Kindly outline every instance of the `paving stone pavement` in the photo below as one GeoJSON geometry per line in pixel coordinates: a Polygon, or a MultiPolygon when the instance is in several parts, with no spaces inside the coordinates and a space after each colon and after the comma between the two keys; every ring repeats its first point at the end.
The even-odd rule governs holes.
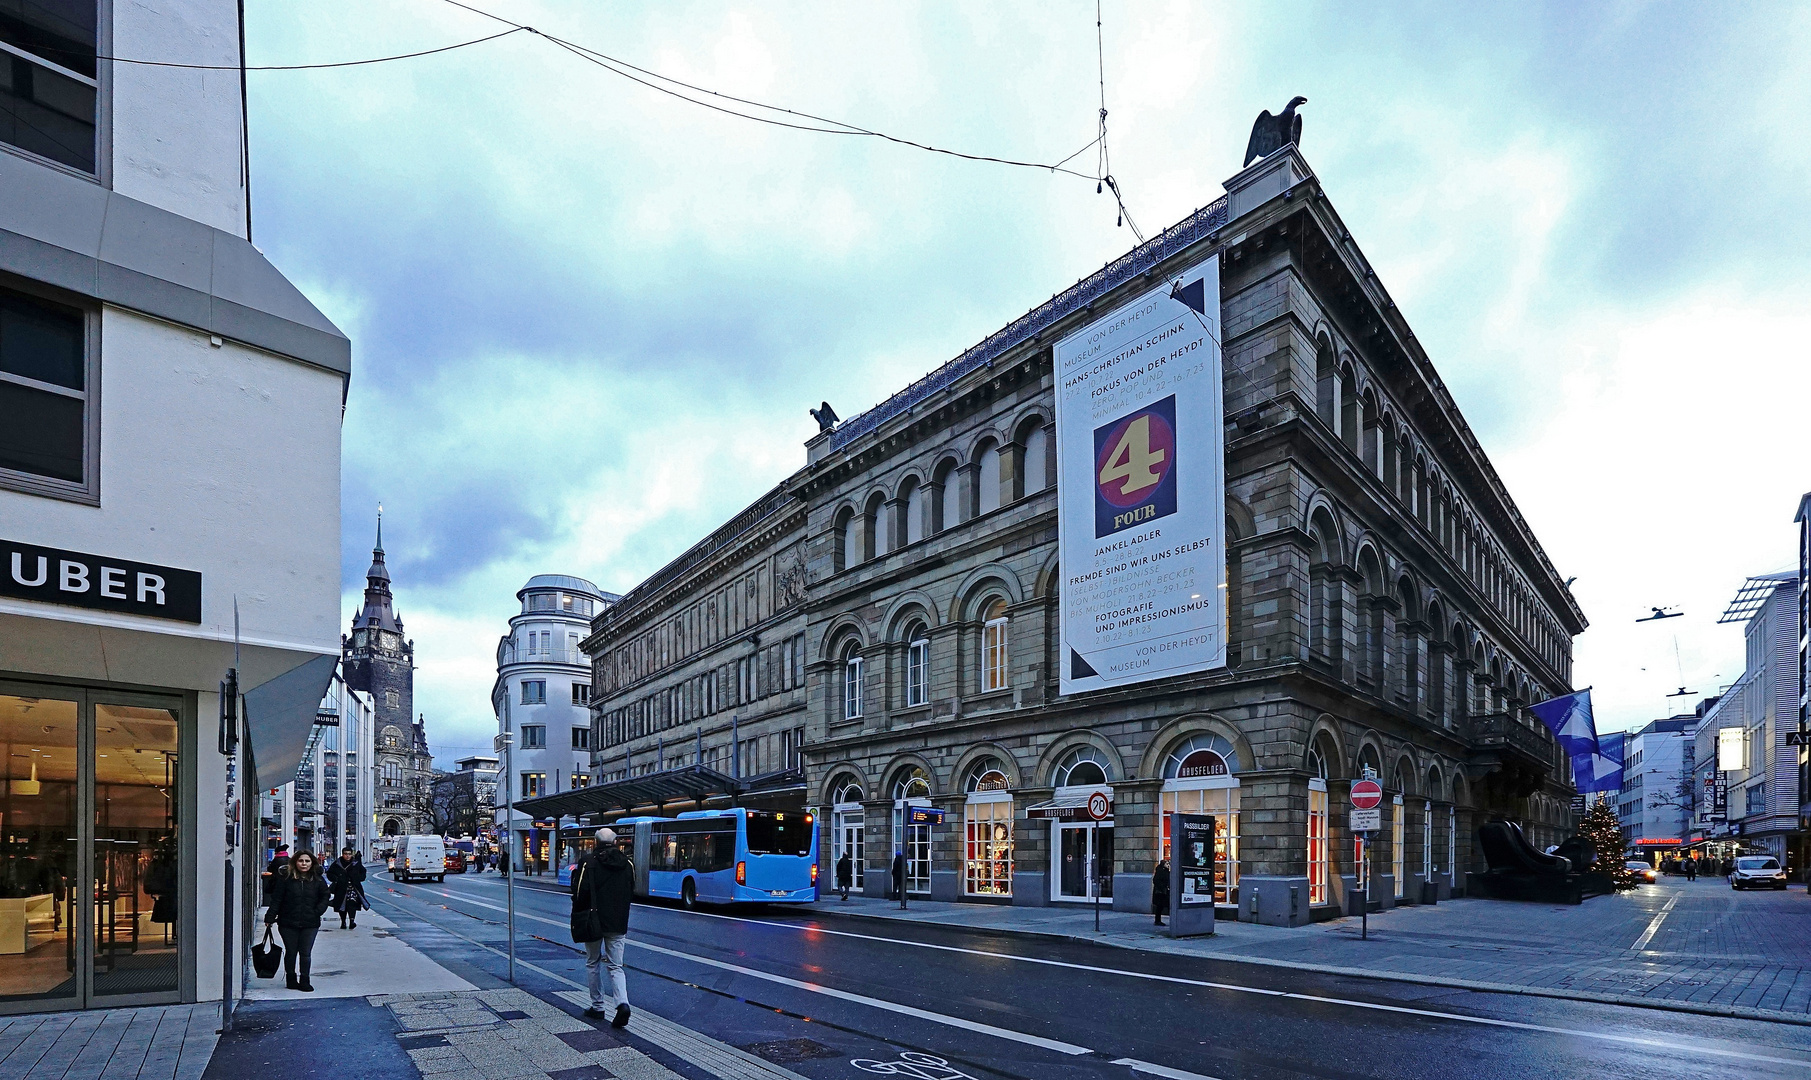
{"type": "Polygon", "coordinates": [[[819,912],[1097,941],[1122,947],[1298,968],[1477,988],[1657,1006],[1724,1015],[1811,1021],[1811,898],[1801,885],[1784,892],[1733,892],[1722,879],[1665,878],[1623,894],[1593,898],[1578,906],[1463,899],[1426,906],[1409,906],[1370,916],[1368,940],[1361,940],[1358,918],[1344,918],[1295,929],[1219,921],[1214,937],[1173,940],[1155,929],[1148,915],[1103,911],[1100,934],[1093,931],[1093,912],[1084,908],[1028,908],[913,901],[907,912],[888,901],[852,897],[846,904],[833,898],[814,905],[819,912]]]}
{"type": "Polygon", "coordinates": [[[398,1026],[397,1037],[423,1080],[605,1080],[614,1076],[626,1080],[684,1080],[680,1076],[628,1044],[610,1029],[596,1027],[520,989],[503,989],[373,996],[366,999],[372,1005],[389,1009],[398,1026]]]}
{"type": "Polygon", "coordinates": [[[0,1018],[0,1080],[199,1080],[217,1044],[218,1005],[214,1003],[26,1015],[0,1018]]]}

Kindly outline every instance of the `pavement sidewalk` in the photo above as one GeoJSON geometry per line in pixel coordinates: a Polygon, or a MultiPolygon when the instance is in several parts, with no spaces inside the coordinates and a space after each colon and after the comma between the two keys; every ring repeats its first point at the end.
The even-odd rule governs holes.
{"type": "Polygon", "coordinates": [[[1721,879],[1692,883],[1667,877],[1657,884],[1571,906],[1463,899],[1371,915],[1368,939],[1362,941],[1357,917],[1290,929],[1219,920],[1212,938],[1171,939],[1145,915],[1102,910],[1098,934],[1088,906],[1038,908],[914,901],[902,912],[896,902],[853,896],[845,903],[830,895],[810,908],[820,914],[899,923],[928,922],[982,932],[1068,939],[1164,953],[1451,987],[1661,1008],[1685,1012],[1811,1024],[1811,899],[1800,886],[1783,893],[1732,893],[1721,879]]]}

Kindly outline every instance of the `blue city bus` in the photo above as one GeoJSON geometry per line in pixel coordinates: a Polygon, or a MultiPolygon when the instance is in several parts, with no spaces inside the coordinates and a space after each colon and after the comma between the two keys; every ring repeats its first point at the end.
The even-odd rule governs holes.
{"type": "Polygon", "coordinates": [[[674,818],[638,817],[621,819],[611,826],[620,832],[633,829],[637,896],[678,899],[689,909],[701,903],[811,903],[818,898],[817,839],[813,815],[739,808],[683,813],[674,818]]]}

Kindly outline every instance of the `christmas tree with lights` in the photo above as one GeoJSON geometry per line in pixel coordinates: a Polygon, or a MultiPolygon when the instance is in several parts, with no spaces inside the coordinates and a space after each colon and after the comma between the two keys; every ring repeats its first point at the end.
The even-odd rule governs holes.
{"type": "Polygon", "coordinates": [[[1592,844],[1596,851],[1596,863],[1593,870],[1610,876],[1618,890],[1631,889],[1637,885],[1634,872],[1626,864],[1625,852],[1626,842],[1617,813],[1607,801],[1593,800],[1578,825],[1577,835],[1592,844]]]}

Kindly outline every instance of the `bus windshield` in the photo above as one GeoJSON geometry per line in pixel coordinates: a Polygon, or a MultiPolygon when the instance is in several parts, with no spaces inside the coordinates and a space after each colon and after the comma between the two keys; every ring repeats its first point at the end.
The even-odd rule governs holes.
{"type": "Polygon", "coordinates": [[[812,840],[812,826],[804,815],[784,816],[772,813],[748,811],[746,826],[746,848],[752,854],[775,854],[801,856],[809,854],[812,840]]]}

